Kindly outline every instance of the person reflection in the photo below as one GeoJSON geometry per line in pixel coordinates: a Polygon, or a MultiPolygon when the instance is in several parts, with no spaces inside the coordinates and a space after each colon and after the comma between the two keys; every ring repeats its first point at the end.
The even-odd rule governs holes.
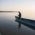
{"type": "Polygon", "coordinates": [[[22,28],[21,27],[21,23],[18,24],[18,29],[22,28]]]}

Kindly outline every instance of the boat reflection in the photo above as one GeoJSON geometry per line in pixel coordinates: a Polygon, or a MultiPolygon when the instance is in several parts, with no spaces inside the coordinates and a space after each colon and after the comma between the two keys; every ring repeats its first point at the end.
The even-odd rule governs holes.
{"type": "Polygon", "coordinates": [[[18,29],[22,28],[21,27],[21,24],[22,24],[34,30],[35,30],[35,28],[29,26],[25,24],[18,22],[16,19],[15,21],[19,23],[18,25],[18,29]]]}

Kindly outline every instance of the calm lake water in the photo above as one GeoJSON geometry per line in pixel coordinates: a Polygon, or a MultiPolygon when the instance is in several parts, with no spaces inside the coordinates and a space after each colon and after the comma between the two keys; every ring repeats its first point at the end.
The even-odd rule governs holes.
{"type": "Polygon", "coordinates": [[[17,17],[18,13],[0,13],[0,35],[2,34],[3,35],[35,35],[35,30],[26,26],[22,24],[21,23],[19,27],[19,22],[17,22],[15,21],[15,17],[16,15],[17,17]]]}

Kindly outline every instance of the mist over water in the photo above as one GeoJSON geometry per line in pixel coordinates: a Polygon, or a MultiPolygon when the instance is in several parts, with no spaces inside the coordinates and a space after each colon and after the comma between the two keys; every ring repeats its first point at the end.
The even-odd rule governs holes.
{"type": "MultiPolygon", "coordinates": [[[[19,27],[19,22],[16,22],[15,20],[15,16],[18,16],[18,12],[16,13],[17,12],[13,13],[15,12],[11,13],[0,13],[0,33],[3,35],[35,35],[35,30],[32,29],[22,24],[21,25],[20,29],[19,27]]],[[[33,13],[29,12],[20,12],[22,13],[22,17],[25,18],[27,18],[35,20],[35,11],[34,13],[32,12],[33,13]]]]}

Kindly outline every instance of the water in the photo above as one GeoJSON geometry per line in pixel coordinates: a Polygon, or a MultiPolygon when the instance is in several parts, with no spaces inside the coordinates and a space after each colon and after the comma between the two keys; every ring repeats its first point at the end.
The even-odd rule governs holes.
{"type": "Polygon", "coordinates": [[[17,22],[15,21],[15,17],[16,15],[17,17],[18,13],[0,13],[0,35],[2,34],[3,35],[35,35],[35,30],[26,26],[22,24],[21,23],[19,27],[19,22],[17,22]]]}

